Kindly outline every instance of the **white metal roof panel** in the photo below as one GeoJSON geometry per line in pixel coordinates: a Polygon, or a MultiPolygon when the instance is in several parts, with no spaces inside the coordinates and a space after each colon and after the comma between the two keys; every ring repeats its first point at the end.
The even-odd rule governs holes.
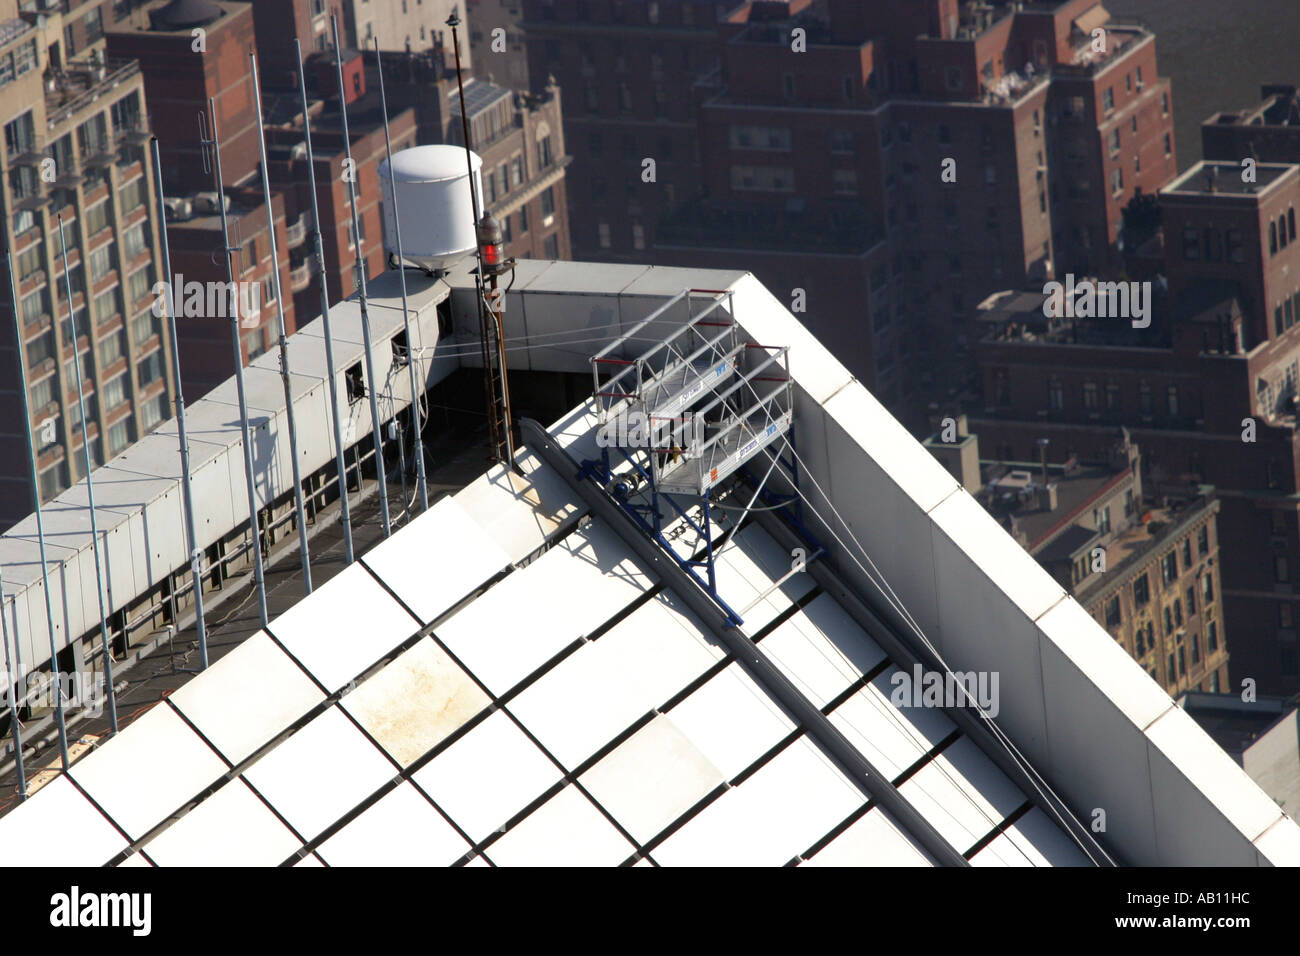
{"type": "Polygon", "coordinates": [[[795,574],[774,589],[774,583],[791,570],[795,560],[765,530],[751,523],[715,554],[715,573],[719,595],[744,618],[744,630],[752,635],[814,587],[811,575],[804,573],[795,574]],[[747,610],[743,610],[753,601],[759,601],[747,610]],[[770,588],[770,593],[758,600],[770,588]]]}
{"type": "Polygon", "coordinates": [[[668,717],[657,716],[584,774],[579,781],[598,803],[606,809],[635,840],[645,844],[724,781],[724,775],[676,727],[668,717]]]}
{"type": "Polygon", "coordinates": [[[431,637],[425,637],[365,681],[339,703],[398,764],[406,767],[434,747],[490,703],[489,698],[431,637]]]}
{"type": "Polygon", "coordinates": [[[180,711],[228,761],[237,765],[325,699],[318,687],[263,631],[259,631],[172,694],[169,699],[180,711]]]}
{"type": "Polygon", "coordinates": [[[561,779],[561,770],[535,746],[506,713],[498,710],[414,774],[413,779],[475,842],[480,842],[561,779]]]}
{"type": "Polygon", "coordinates": [[[952,744],[901,785],[899,791],[954,848],[964,853],[1025,802],[1026,798],[970,740],[964,737],[952,744]]]}
{"type": "Polygon", "coordinates": [[[77,782],[132,839],[140,838],[227,772],[227,765],[166,703],[160,703],[100,747],[72,766],[69,772],[77,782]]]}
{"type": "Polygon", "coordinates": [[[795,725],[779,706],[752,680],[739,664],[732,663],[668,712],[668,717],[728,780],[733,779],[794,729],[795,725]]]}
{"type": "Polygon", "coordinates": [[[396,775],[396,769],[336,707],[332,707],[306,725],[248,769],[243,776],[305,840],[311,840],[396,775]]]}
{"type": "Polygon", "coordinates": [[[405,781],[321,844],[316,853],[330,866],[446,866],[456,861],[470,849],[470,845],[409,782],[405,781]]]}
{"type": "Polygon", "coordinates": [[[790,745],[737,787],[730,789],[655,848],[654,858],[660,865],[780,866],[805,851],[867,801],[865,796],[837,769],[805,735],[790,745]]]}
{"type": "Polygon", "coordinates": [[[487,847],[486,855],[496,866],[616,866],[631,856],[636,849],[575,786],[569,785],[487,847]]]}
{"type": "Polygon", "coordinates": [[[902,696],[902,687],[894,683],[894,676],[907,673],[892,665],[868,685],[847,699],[829,715],[829,719],[878,770],[892,780],[922,757],[955,729],[955,724],[939,708],[895,706],[893,700],[902,696]]]}
{"type": "Polygon", "coordinates": [[[832,597],[823,593],[775,629],[761,641],[761,649],[816,706],[823,707],[843,692],[854,682],[885,660],[886,654],[832,597]]]}
{"type": "Polygon", "coordinates": [[[493,693],[502,694],[579,637],[594,631],[647,590],[653,580],[613,532],[594,522],[581,532],[574,532],[533,563],[509,575],[478,600],[463,608],[437,629],[441,640],[493,693]]]}
{"type": "Polygon", "coordinates": [[[923,867],[936,865],[927,852],[881,808],[874,807],[801,865],[817,867],[863,867],[870,866],[893,867],[923,867]]]}
{"type": "Polygon", "coordinates": [[[238,778],[226,784],[149,842],[144,849],[159,866],[277,866],[301,847],[301,842],[266,806],[249,788],[243,780],[238,778]]]}
{"type": "Polygon", "coordinates": [[[494,575],[509,566],[512,560],[453,499],[449,497],[441,500],[396,533],[370,550],[362,560],[389,589],[427,625],[494,575]]]}
{"type": "Polygon", "coordinates": [[[312,593],[311,599],[302,601],[270,623],[268,630],[331,693],[342,687],[419,630],[420,626],[360,564],[352,564],[312,593]]]}
{"type": "Polygon", "coordinates": [[[1036,806],[971,858],[971,866],[1089,866],[1093,864],[1059,826],[1036,806]]]}
{"type": "Polygon", "coordinates": [[[511,701],[508,707],[566,767],[573,769],[647,712],[663,705],[722,657],[721,651],[680,627],[665,626],[664,619],[673,613],[652,600],[594,642],[587,643],[511,701]]]}
{"type": "Polygon", "coordinates": [[[455,500],[484,532],[516,562],[538,548],[566,522],[584,509],[578,505],[568,484],[524,448],[515,456],[523,477],[502,466],[496,466],[456,494],[455,500]]]}
{"type": "Polygon", "coordinates": [[[60,776],[0,818],[0,867],[65,867],[102,866],[128,846],[127,840],[68,778],[60,776]],[[51,839],[57,833],[75,834],[77,839],[51,839]]]}

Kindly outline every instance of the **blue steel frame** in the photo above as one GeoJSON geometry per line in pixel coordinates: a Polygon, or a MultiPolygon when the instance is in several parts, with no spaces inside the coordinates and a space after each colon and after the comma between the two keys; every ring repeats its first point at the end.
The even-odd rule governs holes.
{"type": "MultiPolygon", "coordinates": [[[[603,447],[599,459],[584,461],[577,474],[579,480],[595,478],[633,521],[677,563],[724,612],[726,627],[743,625],[743,617],[718,593],[714,548],[711,526],[712,509],[708,495],[699,499],[703,520],[703,528],[688,512],[690,500],[683,506],[677,499],[685,496],[659,491],[655,486],[652,474],[624,449],[617,449],[647,485],[650,504],[638,504],[631,500],[634,491],[623,486],[608,489],[613,477],[608,447],[603,447]],[[666,502],[687,524],[704,544],[703,555],[685,559],[675,551],[663,531],[660,500],[666,502]]],[[[795,532],[810,548],[808,561],[815,560],[827,553],[821,543],[803,523],[802,497],[799,493],[797,458],[792,455],[788,461],[777,451],[776,458],[789,474],[796,493],[792,495],[775,495],[765,490],[761,481],[744,465],[739,470],[756,489],[763,502],[778,506],[793,501],[796,513],[784,516],[795,532]]],[[[793,430],[787,436],[793,450],[793,430]]]]}

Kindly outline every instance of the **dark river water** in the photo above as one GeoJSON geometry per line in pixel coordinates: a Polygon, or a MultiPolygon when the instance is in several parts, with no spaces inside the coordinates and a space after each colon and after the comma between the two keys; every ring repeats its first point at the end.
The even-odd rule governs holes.
{"type": "Polygon", "coordinates": [[[1185,169],[1201,158],[1200,123],[1216,111],[1235,111],[1258,102],[1260,86],[1265,83],[1285,83],[1300,86],[1300,0],[1102,0],[1116,22],[1144,22],[1156,32],[1159,73],[1173,79],[1177,156],[1180,169],[1185,169]]]}

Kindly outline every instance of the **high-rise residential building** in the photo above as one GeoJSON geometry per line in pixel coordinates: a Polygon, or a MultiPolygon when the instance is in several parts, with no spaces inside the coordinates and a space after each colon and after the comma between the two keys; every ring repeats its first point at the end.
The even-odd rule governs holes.
{"type": "Polygon", "coordinates": [[[1223,618],[1233,643],[1230,671],[1234,687],[1247,677],[1255,680],[1261,693],[1290,694],[1300,688],[1293,596],[1300,545],[1297,535],[1298,455],[1295,400],[1300,359],[1300,247],[1294,225],[1300,200],[1300,165],[1258,162],[1245,182],[1240,162],[1202,161],[1158,193],[1164,230],[1162,275],[1146,289],[1155,306],[1149,329],[1135,328],[1128,317],[1090,318],[1044,317],[1042,294],[1034,293],[1016,314],[990,314],[991,330],[977,346],[984,396],[972,404],[971,426],[1002,458],[1021,457],[1039,438],[1051,438],[1053,459],[1101,454],[1120,425],[1127,426],[1143,450],[1148,491],[1175,500],[1194,497],[1201,484],[1212,484],[1219,490],[1223,618]]]}
{"type": "MultiPolygon", "coordinates": [[[[467,17],[463,0],[338,0],[343,10],[346,27],[346,42],[360,50],[372,50],[374,41],[378,38],[380,49],[416,53],[424,52],[445,41],[447,48],[451,46],[450,33],[446,23],[452,12],[457,12],[463,23],[467,17]]],[[[461,25],[461,54],[463,66],[469,67],[472,55],[466,28],[461,25]]],[[[324,0],[311,0],[319,4],[324,0]]]]}
{"type": "Polygon", "coordinates": [[[970,432],[966,416],[958,415],[923,443],[1002,525],[1171,696],[1190,690],[1227,691],[1229,652],[1224,626],[1217,518],[1220,506],[1211,486],[1199,489],[1197,495],[1166,501],[1144,496],[1140,450],[1127,433],[1120,430],[1104,459],[1082,461],[1076,456],[1049,465],[1046,444],[1037,444],[1038,460],[999,461],[981,457],[978,436],[970,432]]]}
{"type": "Polygon", "coordinates": [[[648,261],[651,255],[657,223],[680,199],[694,198],[700,187],[700,160],[695,105],[704,78],[716,78],[718,67],[717,24],[730,4],[684,0],[647,3],[588,0],[522,0],[532,89],[542,89],[553,76],[565,94],[565,132],[575,159],[571,176],[583,186],[572,195],[574,256],[611,261],[648,261]],[[654,161],[653,180],[646,182],[646,159],[654,161]]]}
{"type": "MultiPolygon", "coordinates": [[[[378,88],[367,84],[363,56],[357,51],[344,52],[345,99],[351,142],[352,172],[347,166],[334,53],[312,54],[305,69],[327,285],[332,302],[348,296],[357,290],[357,259],[363,260],[367,279],[386,269],[382,238],[381,208],[388,199],[377,169],[386,156],[383,119],[378,88]],[[355,181],[360,232],[360,253],[353,235],[349,180],[355,181]]],[[[282,190],[289,229],[283,247],[289,251],[289,281],[286,286],[300,315],[313,315],[321,310],[314,244],[309,240],[312,210],[300,94],[297,89],[264,89],[271,184],[282,190]]],[[[389,132],[394,153],[416,144],[415,113],[389,99],[389,132]]]]}
{"type": "Polygon", "coordinates": [[[211,168],[202,155],[199,113],[206,114],[210,97],[216,104],[218,129],[223,147],[223,177],[226,185],[241,182],[256,170],[258,163],[256,116],[251,93],[249,54],[255,46],[253,5],[233,0],[157,0],[137,7],[107,30],[108,55],[139,60],[151,116],[158,133],[164,183],[170,195],[214,189],[211,168]]]}
{"type": "Polygon", "coordinates": [[[171,415],[173,388],[168,341],[152,311],[154,282],[161,271],[153,165],[149,149],[150,118],[139,62],[105,54],[103,5],[82,4],[74,13],[49,8],[36,13],[11,2],[0,5],[0,116],[6,134],[0,168],[4,186],[4,244],[13,266],[22,342],[16,342],[9,294],[1,295],[0,348],[6,353],[1,396],[5,455],[0,470],[0,524],[7,526],[31,511],[31,489],[22,429],[30,426],[37,454],[39,494],[48,500],[84,475],[83,440],[88,435],[93,465],[115,455],[171,415]],[[77,334],[74,349],[61,242],[66,242],[77,334]],[[29,379],[18,386],[14,348],[25,350],[29,379]],[[83,424],[76,389],[76,361],[81,363],[87,421],[83,424]],[[16,386],[26,388],[33,420],[23,424],[16,386]]]}
{"type": "Polygon", "coordinates": [[[954,0],[928,0],[901,8],[883,0],[633,4],[532,0],[524,5],[533,80],[553,72],[568,95],[566,122],[579,189],[573,195],[574,242],[579,256],[732,266],[742,259],[905,421],[918,428],[925,403],[955,391],[966,374],[969,310],[998,288],[1106,267],[1115,260],[1123,207],[1138,190],[1151,194],[1175,175],[1169,82],[1158,77],[1154,37],[1145,27],[1116,24],[1097,0],[1053,0],[961,6],[954,0]]]}
{"type": "MultiPolygon", "coordinates": [[[[107,30],[107,48],[139,59],[149,111],[158,133],[175,288],[183,386],[188,396],[198,397],[232,374],[230,311],[239,309],[242,352],[246,361],[266,351],[279,335],[269,227],[261,188],[257,120],[249,54],[256,49],[254,5],[232,0],[154,0],[132,10],[107,30]],[[230,280],[224,257],[219,202],[227,206],[233,277],[240,284],[235,303],[219,292],[230,280]],[[208,115],[210,98],[215,105],[222,171],[222,198],[217,197],[213,159],[202,143],[213,135],[208,115]]],[[[290,284],[283,201],[273,203],[286,330],[297,328],[292,299],[284,292],[290,284]]]]}

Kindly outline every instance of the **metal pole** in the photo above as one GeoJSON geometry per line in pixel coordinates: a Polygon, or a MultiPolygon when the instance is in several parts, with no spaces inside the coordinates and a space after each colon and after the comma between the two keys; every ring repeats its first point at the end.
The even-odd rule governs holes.
{"type": "Polygon", "coordinates": [[[12,254],[6,258],[15,330],[15,347],[19,369],[18,391],[21,403],[23,428],[30,462],[32,491],[37,528],[50,654],[50,665],[55,694],[56,717],[63,769],[67,771],[69,764],[67,733],[55,639],[53,612],[49,582],[43,523],[36,448],[33,438],[28,392],[28,374],[20,311],[13,269],[12,254]]]}
{"type": "MultiPolygon", "coordinates": [[[[65,278],[65,287],[69,308],[69,318],[81,430],[85,473],[92,538],[92,549],[95,568],[98,607],[101,629],[101,638],[111,733],[116,734],[118,727],[110,643],[104,604],[104,587],[92,474],[92,465],[85,405],[81,358],[77,348],[77,331],[66,245],[61,215],[57,220],[65,278]]],[[[93,349],[93,337],[89,344],[93,349]]]]}
{"type": "Polygon", "coordinates": [[[27,792],[23,754],[22,732],[19,717],[19,686],[22,681],[21,655],[19,646],[18,635],[14,634],[14,648],[12,658],[9,649],[8,629],[5,625],[2,576],[0,574],[0,639],[4,644],[6,669],[6,689],[10,695],[10,704],[16,771],[18,777],[19,799],[24,802],[27,797],[27,792]]]}
{"type": "MultiPolygon", "coordinates": [[[[489,319],[484,304],[483,262],[481,252],[476,240],[475,254],[479,261],[479,267],[475,274],[478,315],[480,319],[481,347],[484,376],[485,408],[488,412],[489,426],[489,437],[492,447],[491,461],[497,458],[500,441],[495,410],[496,398],[492,378],[492,357],[489,350],[489,319]]],[[[450,28],[453,41],[461,116],[462,133],[476,237],[481,216],[478,193],[474,187],[471,145],[467,106],[464,94],[458,34],[457,28],[461,22],[454,8],[446,23],[450,28]]]]}
{"type": "Polygon", "coordinates": [[[395,194],[395,184],[391,143],[382,64],[378,38],[374,37],[374,41],[378,79],[384,125],[386,152],[389,174],[389,188],[394,228],[402,301],[403,317],[408,353],[408,366],[411,390],[412,416],[414,431],[414,453],[416,458],[418,486],[422,512],[427,511],[429,507],[422,435],[419,408],[419,397],[423,390],[419,387],[415,366],[415,349],[410,327],[404,262],[402,258],[402,245],[398,206],[395,194]]]}
{"type": "Polygon", "coordinates": [[[337,367],[335,363],[329,306],[329,299],[322,236],[319,226],[319,216],[313,153],[310,128],[309,110],[300,44],[295,37],[294,43],[302,105],[308,165],[313,225],[313,236],[322,303],[322,319],[328,372],[327,376],[331,403],[336,465],[341,506],[341,524],[343,529],[346,563],[352,564],[354,557],[345,453],[342,441],[341,415],[337,392],[337,367]]]}
{"type": "Polygon", "coordinates": [[[269,183],[269,167],[265,148],[263,116],[260,95],[260,86],[255,53],[249,52],[254,98],[257,114],[264,200],[266,209],[272,264],[273,286],[276,297],[279,339],[280,369],[286,404],[286,420],[292,464],[292,473],[305,594],[310,594],[312,590],[310,559],[298,448],[286,330],[275,227],[269,183]]]}
{"type": "Polygon", "coordinates": [[[368,314],[365,267],[361,249],[362,243],[356,191],[356,167],[352,160],[346,108],[346,94],[341,64],[341,53],[337,25],[337,17],[332,15],[331,20],[338,82],[339,104],[348,169],[351,174],[348,178],[353,238],[356,252],[357,282],[363,334],[368,397],[371,415],[377,477],[380,483],[379,495],[383,528],[385,537],[392,535],[383,447],[382,427],[379,415],[378,396],[379,384],[375,376],[370,323],[368,314]]]}
{"type": "Polygon", "coordinates": [[[160,228],[161,248],[165,278],[164,291],[172,354],[172,367],[175,389],[174,404],[178,427],[182,475],[183,508],[188,539],[201,670],[208,667],[208,653],[202,587],[202,550],[198,545],[194,513],[193,493],[186,417],[181,378],[177,322],[174,306],[176,299],[171,268],[158,140],[156,136],[151,139],[160,228]]]}
{"type": "Polygon", "coordinates": [[[263,628],[269,624],[261,546],[261,531],[255,491],[252,444],[244,382],[243,351],[240,329],[238,294],[232,256],[233,250],[229,243],[228,222],[221,170],[220,151],[214,99],[208,98],[211,127],[211,146],[214,158],[215,189],[221,217],[223,249],[232,299],[230,305],[233,352],[246,476],[246,486],[250,523],[250,531],[254,564],[254,580],[258,601],[260,621],[263,628]]]}

